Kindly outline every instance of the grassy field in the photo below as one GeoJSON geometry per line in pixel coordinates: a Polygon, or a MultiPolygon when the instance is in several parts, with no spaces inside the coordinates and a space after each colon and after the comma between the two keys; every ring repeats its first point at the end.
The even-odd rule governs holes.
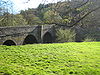
{"type": "Polygon", "coordinates": [[[35,44],[31,45],[15,46],[0,46],[0,75],[100,75],[100,42],[85,42],[81,43],[75,43],[51,44],[35,44]]]}

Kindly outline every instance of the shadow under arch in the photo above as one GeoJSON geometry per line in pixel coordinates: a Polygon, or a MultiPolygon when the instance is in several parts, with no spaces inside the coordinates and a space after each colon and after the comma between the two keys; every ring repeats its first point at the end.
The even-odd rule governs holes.
{"type": "Polygon", "coordinates": [[[52,39],[53,39],[51,34],[48,32],[44,34],[43,39],[43,43],[52,43],[53,42],[52,39]]]}
{"type": "Polygon", "coordinates": [[[15,45],[17,44],[13,41],[11,40],[6,40],[3,44],[3,45],[12,46],[10,45],[15,45]]]}
{"type": "Polygon", "coordinates": [[[24,40],[23,45],[27,44],[31,44],[38,43],[37,40],[34,35],[30,35],[26,36],[26,38],[24,40]]]}

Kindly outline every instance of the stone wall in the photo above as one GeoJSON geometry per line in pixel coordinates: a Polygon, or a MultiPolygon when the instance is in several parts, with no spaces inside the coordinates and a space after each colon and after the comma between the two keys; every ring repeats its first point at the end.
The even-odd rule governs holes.
{"type": "MultiPolygon", "coordinates": [[[[26,37],[30,35],[34,36],[34,38],[36,38],[37,43],[42,43],[43,42],[43,38],[44,36],[47,32],[50,33],[51,38],[52,36],[52,41],[53,43],[55,36],[55,35],[54,31],[55,33],[54,29],[55,30],[53,25],[43,26],[35,25],[37,26],[31,26],[17,27],[0,27],[0,45],[2,45],[5,41],[10,40],[11,40],[17,45],[22,45],[26,37]]],[[[49,38],[44,38],[47,39],[49,38]]]]}

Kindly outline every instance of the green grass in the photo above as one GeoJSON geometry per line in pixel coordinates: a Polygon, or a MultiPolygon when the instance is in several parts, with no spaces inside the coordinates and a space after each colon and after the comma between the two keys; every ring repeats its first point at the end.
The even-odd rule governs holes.
{"type": "Polygon", "coordinates": [[[100,75],[100,42],[85,42],[81,43],[75,43],[51,44],[35,44],[31,45],[15,46],[0,46],[0,75],[100,75]]]}

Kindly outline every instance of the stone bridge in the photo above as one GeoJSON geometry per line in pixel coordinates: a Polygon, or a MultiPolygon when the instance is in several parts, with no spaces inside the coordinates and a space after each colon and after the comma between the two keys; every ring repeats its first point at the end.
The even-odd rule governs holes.
{"type": "Polygon", "coordinates": [[[38,26],[40,25],[36,25],[34,26],[29,26],[15,27],[0,27],[0,45],[23,45],[27,44],[40,43],[53,43],[55,40],[55,27],[53,25],[49,25],[45,26],[46,25],[38,26]]]}

